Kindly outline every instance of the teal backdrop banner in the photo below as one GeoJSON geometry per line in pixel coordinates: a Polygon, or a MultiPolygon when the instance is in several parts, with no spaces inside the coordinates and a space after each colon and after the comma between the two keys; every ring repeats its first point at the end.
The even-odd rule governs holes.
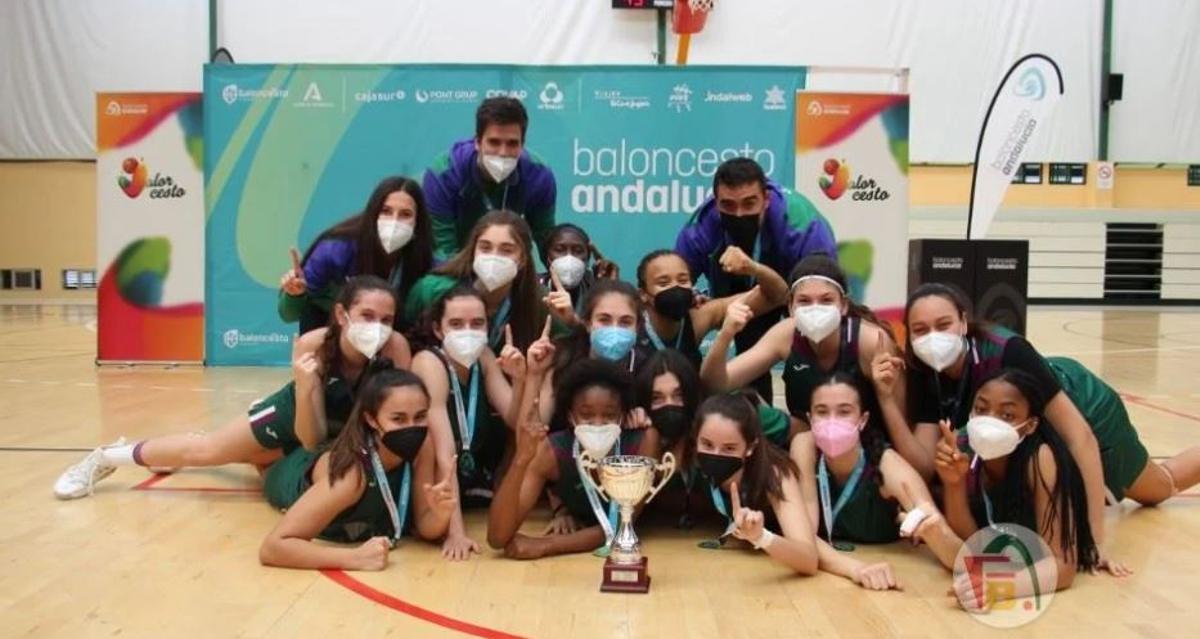
{"type": "Polygon", "coordinates": [[[710,191],[713,172],[722,161],[739,155],[755,158],[772,178],[789,187],[794,175],[795,93],[805,85],[803,67],[553,67],[426,65],[206,65],[204,75],[206,250],[206,361],[211,365],[274,365],[288,362],[294,329],[276,316],[279,277],[290,267],[288,248],[304,250],[323,229],[360,211],[374,185],[386,175],[403,174],[420,180],[427,166],[456,141],[474,136],[474,111],[483,98],[506,94],[523,100],[530,118],[526,147],[553,168],[557,182],[557,222],[573,222],[588,230],[601,252],[620,263],[624,279],[633,280],[636,263],[648,250],[673,246],[675,234],[710,191]]]}

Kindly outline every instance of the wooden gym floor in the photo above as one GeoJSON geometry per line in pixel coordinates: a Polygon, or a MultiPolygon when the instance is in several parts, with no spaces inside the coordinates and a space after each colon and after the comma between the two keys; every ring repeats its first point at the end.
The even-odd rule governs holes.
{"type": "MultiPolygon", "coordinates": [[[[55,501],[50,488],[59,473],[97,444],[182,430],[215,428],[285,381],[288,369],[94,368],[95,307],[0,305],[0,637],[328,637],[440,636],[613,637],[880,637],[1005,636],[1162,637],[1193,636],[1200,619],[1195,596],[1200,584],[1200,490],[1156,508],[1143,510],[1127,501],[1109,512],[1109,552],[1137,570],[1127,581],[1083,575],[1034,623],[1009,632],[990,629],[955,608],[945,593],[950,580],[930,555],[899,545],[857,548],[857,556],[892,561],[906,591],[871,593],[830,575],[799,579],[751,552],[701,550],[695,544],[716,531],[639,527],[654,582],[649,596],[599,594],[600,560],[586,554],[521,563],[498,558],[490,550],[466,563],[446,563],[432,545],[405,540],[383,573],[340,574],[263,568],[257,562],[257,547],[278,517],[257,494],[258,476],[247,467],[187,471],[155,481],[142,469],[123,468],[100,484],[93,499],[55,501]]],[[[1029,335],[1045,354],[1072,354],[1126,395],[1129,409],[1152,455],[1165,456],[1200,440],[1200,312],[1034,308],[1029,335]]],[[[473,538],[484,541],[484,514],[467,517],[473,538]]],[[[546,514],[526,528],[539,531],[546,514]]]]}

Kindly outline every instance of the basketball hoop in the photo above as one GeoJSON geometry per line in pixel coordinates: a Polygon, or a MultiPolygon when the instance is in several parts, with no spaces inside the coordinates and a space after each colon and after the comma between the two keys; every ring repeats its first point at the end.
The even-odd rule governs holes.
{"type": "Polygon", "coordinates": [[[672,21],[672,27],[675,34],[688,35],[698,33],[703,30],[708,14],[713,8],[714,0],[675,0],[672,21]]]}
{"type": "Polygon", "coordinates": [[[672,18],[672,27],[674,32],[680,36],[677,51],[677,65],[686,65],[691,35],[703,31],[709,12],[713,9],[714,0],[675,0],[672,18]]]}

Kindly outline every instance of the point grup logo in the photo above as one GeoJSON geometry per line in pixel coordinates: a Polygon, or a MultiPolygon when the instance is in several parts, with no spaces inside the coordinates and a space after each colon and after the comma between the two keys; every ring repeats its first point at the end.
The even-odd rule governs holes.
{"type": "Polygon", "coordinates": [[[118,116],[122,114],[122,110],[118,102],[114,101],[109,101],[106,106],[105,113],[110,116],[118,116]]]}
{"type": "Polygon", "coordinates": [[[830,158],[823,163],[823,171],[825,175],[820,176],[818,180],[819,187],[829,199],[836,200],[842,196],[849,184],[851,169],[844,159],[840,161],[830,158]]]}
{"type": "Polygon", "coordinates": [[[118,176],[117,182],[122,191],[131,199],[139,196],[147,184],[148,169],[143,159],[128,157],[121,164],[122,174],[118,176]]]}
{"type": "Polygon", "coordinates": [[[224,101],[230,105],[237,101],[238,95],[238,88],[236,84],[229,84],[224,87],[221,94],[224,101]]]}
{"type": "Polygon", "coordinates": [[[1043,99],[1046,93],[1046,82],[1041,70],[1035,67],[1027,69],[1023,72],[1014,88],[1014,95],[1028,98],[1034,101],[1039,101],[1043,99]]]}
{"type": "Polygon", "coordinates": [[[811,100],[807,107],[807,114],[811,116],[821,116],[824,110],[822,105],[819,101],[815,100],[811,100]]]}
{"type": "Polygon", "coordinates": [[[1050,549],[1044,540],[1030,529],[1014,524],[1005,524],[998,526],[987,526],[979,530],[964,543],[956,558],[954,566],[954,592],[961,606],[979,622],[995,628],[1012,628],[1030,623],[1043,614],[1052,601],[1057,585],[1057,564],[1050,549]]]}
{"type": "Polygon", "coordinates": [[[236,348],[239,342],[239,332],[235,329],[231,329],[223,332],[223,343],[226,347],[231,349],[236,348]]]}

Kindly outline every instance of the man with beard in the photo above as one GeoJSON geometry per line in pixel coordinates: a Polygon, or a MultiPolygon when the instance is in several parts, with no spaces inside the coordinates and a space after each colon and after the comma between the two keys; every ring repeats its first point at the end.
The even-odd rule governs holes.
{"type": "MultiPolygon", "coordinates": [[[[747,291],[755,285],[751,265],[758,263],[769,266],[786,281],[791,268],[807,255],[821,252],[836,259],[836,242],[830,224],[809,200],[768,180],[761,166],[752,159],[739,157],[722,163],[713,177],[713,195],[702,204],[677,236],[675,249],[687,262],[695,282],[701,274],[707,278],[711,297],[724,297],[747,291]]],[[[738,353],[748,349],[787,313],[781,308],[755,317],[738,336],[735,342],[738,353]]],[[[755,381],[753,387],[769,404],[773,397],[770,375],[766,374],[755,381]]]]}

